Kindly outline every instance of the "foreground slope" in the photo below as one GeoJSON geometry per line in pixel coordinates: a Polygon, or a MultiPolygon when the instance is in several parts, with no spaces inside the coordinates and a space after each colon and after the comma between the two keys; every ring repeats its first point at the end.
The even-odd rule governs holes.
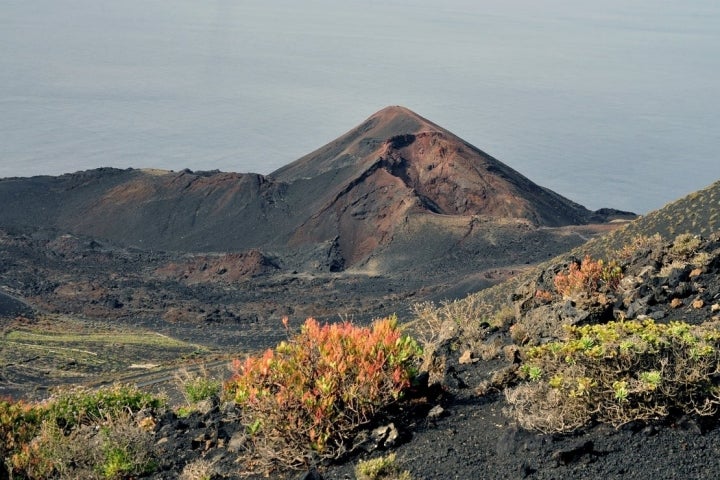
{"type": "Polygon", "coordinates": [[[507,302],[507,297],[521,283],[538,275],[543,268],[567,258],[582,258],[586,253],[598,258],[608,258],[613,256],[617,250],[639,237],[650,237],[658,234],[667,241],[681,234],[688,234],[706,236],[720,231],[720,181],[716,181],[705,188],[689,194],[631,222],[605,235],[597,237],[567,252],[560,257],[554,258],[542,263],[513,279],[477,293],[475,296],[477,300],[498,306],[507,302]]]}

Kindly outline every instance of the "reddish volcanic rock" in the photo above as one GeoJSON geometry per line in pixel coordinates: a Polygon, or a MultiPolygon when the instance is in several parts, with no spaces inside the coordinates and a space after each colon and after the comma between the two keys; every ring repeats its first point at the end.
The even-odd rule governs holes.
{"type": "Polygon", "coordinates": [[[155,274],[160,278],[177,280],[188,285],[211,282],[216,283],[232,283],[242,281],[258,275],[275,272],[279,267],[272,260],[257,250],[241,253],[234,253],[214,256],[204,255],[194,255],[185,262],[176,262],[170,263],[156,270],[155,274]]]}
{"type": "Polygon", "coordinates": [[[482,216],[501,221],[511,219],[526,220],[538,226],[558,226],[587,223],[597,219],[591,211],[535,184],[517,172],[447,131],[403,107],[387,107],[372,116],[356,128],[312,153],[270,175],[274,179],[297,185],[310,183],[311,179],[327,177],[325,200],[294,233],[292,240],[294,245],[338,238],[340,250],[348,265],[354,264],[391,240],[396,227],[404,223],[410,215],[482,216]]]}

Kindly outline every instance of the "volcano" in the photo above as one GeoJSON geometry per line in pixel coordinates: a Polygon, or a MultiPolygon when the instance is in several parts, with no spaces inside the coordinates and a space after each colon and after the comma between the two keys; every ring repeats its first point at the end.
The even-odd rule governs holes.
{"type": "Polygon", "coordinates": [[[402,204],[427,212],[448,215],[482,215],[497,218],[522,218],[544,226],[557,226],[586,223],[603,219],[581,206],[549,190],[539,186],[516,171],[446,130],[403,107],[393,106],[377,112],[357,127],[330,143],[271,174],[271,178],[289,183],[332,175],[338,196],[346,195],[356,189],[367,190],[364,184],[389,182],[403,192],[402,204]]]}
{"type": "Polygon", "coordinates": [[[614,211],[593,212],[541,186],[446,130],[401,106],[385,108],[337,139],[269,175],[211,172],[99,169],[53,177],[13,178],[0,181],[0,199],[6,207],[0,213],[0,224],[5,228],[51,227],[143,249],[187,252],[271,250],[282,256],[290,252],[303,266],[309,262],[334,271],[361,264],[400,238],[408,238],[407,225],[452,223],[468,230],[474,222],[523,222],[532,227],[556,227],[606,221],[614,211]]]}

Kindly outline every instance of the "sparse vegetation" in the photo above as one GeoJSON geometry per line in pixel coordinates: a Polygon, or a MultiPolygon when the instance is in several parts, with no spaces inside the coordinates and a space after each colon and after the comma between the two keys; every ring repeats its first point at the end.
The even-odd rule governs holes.
{"type": "Polygon", "coordinates": [[[491,306],[478,300],[473,296],[468,296],[463,300],[446,301],[436,305],[432,302],[420,302],[412,306],[415,322],[415,333],[422,342],[430,344],[435,342],[443,324],[449,320],[463,330],[477,330],[483,322],[489,325],[491,321],[506,321],[506,317],[513,314],[506,311],[496,319],[492,315],[493,310],[491,306]]]}
{"type": "Polygon", "coordinates": [[[355,468],[356,480],[413,480],[409,471],[400,469],[396,463],[396,454],[392,453],[385,456],[359,462],[355,468]]]}
{"type": "Polygon", "coordinates": [[[179,480],[212,480],[215,468],[215,467],[212,461],[202,458],[187,464],[180,475],[179,480]]]}
{"type": "Polygon", "coordinates": [[[148,422],[139,422],[135,416],[139,411],[157,409],[163,405],[163,401],[131,387],[121,385],[97,391],[76,390],[62,392],[43,404],[26,404],[22,402],[0,402],[0,430],[4,438],[3,458],[14,478],[38,479],[55,478],[69,479],[80,478],[117,479],[149,472],[154,466],[153,437],[147,426],[148,422]]]}
{"type": "Polygon", "coordinates": [[[93,391],[91,390],[79,389],[60,391],[49,403],[46,409],[46,416],[56,422],[58,426],[68,431],[80,424],[87,424],[109,418],[115,418],[126,413],[133,414],[145,409],[156,409],[164,406],[164,401],[158,397],[142,391],[135,387],[127,385],[115,385],[111,387],[93,391]]]}
{"type": "Polygon", "coordinates": [[[226,385],[226,392],[241,408],[244,423],[253,442],[254,452],[262,462],[279,464],[292,469],[306,466],[310,457],[335,458],[344,452],[350,435],[361,425],[370,421],[377,412],[399,399],[415,374],[415,363],[420,351],[415,341],[401,332],[395,317],[375,321],[369,328],[346,323],[321,325],[313,319],[308,319],[302,327],[300,333],[260,356],[253,356],[235,363],[236,374],[226,385]]]}
{"type": "Polygon", "coordinates": [[[485,328],[494,326],[499,327],[511,322],[514,312],[510,309],[504,309],[494,315],[492,307],[485,303],[478,301],[476,297],[470,295],[463,299],[443,302],[438,305],[432,302],[422,302],[412,305],[415,320],[412,327],[413,333],[423,347],[426,356],[431,355],[440,342],[444,341],[446,336],[456,336],[464,334],[477,336],[485,328]]]}
{"type": "Polygon", "coordinates": [[[219,395],[222,388],[222,383],[220,380],[210,377],[208,373],[205,369],[201,368],[196,372],[192,373],[186,369],[179,370],[176,374],[176,382],[188,405],[191,406],[201,401],[206,400],[219,395]]]}
{"type": "Polygon", "coordinates": [[[37,406],[20,401],[16,402],[9,400],[0,400],[0,454],[4,460],[12,453],[20,450],[22,446],[27,444],[36,434],[39,428],[42,418],[42,411],[37,406]]]}
{"type": "Polygon", "coordinates": [[[670,253],[675,259],[682,260],[688,260],[696,254],[701,242],[700,236],[687,233],[676,236],[670,249],[670,253]]]}
{"type": "Polygon", "coordinates": [[[651,236],[645,235],[637,235],[634,237],[614,253],[616,257],[624,261],[628,261],[632,259],[632,257],[640,252],[648,250],[659,250],[663,244],[663,239],[660,234],[657,233],[651,236]]]}
{"type": "Polygon", "coordinates": [[[152,435],[136,423],[132,415],[122,415],[109,422],[100,429],[101,440],[99,450],[99,469],[103,477],[107,479],[125,478],[151,472],[156,467],[153,453],[154,441],[152,435]]]}
{"type": "Polygon", "coordinates": [[[701,415],[711,415],[717,412],[720,404],[720,387],[717,376],[720,359],[720,331],[715,324],[692,326],[682,322],[658,324],[651,320],[611,322],[607,324],[567,328],[567,339],[527,349],[520,373],[527,381],[506,393],[510,407],[509,412],[523,427],[548,432],[569,431],[596,420],[617,426],[632,421],[664,418],[672,410],[701,415]]]}
{"type": "Polygon", "coordinates": [[[78,317],[56,314],[43,314],[34,319],[19,317],[7,322],[0,333],[0,364],[8,367],[5,373],[11,376],[15,371],[20,378],[24,375],[45,378],[48,385],[63,384],[66,378],[91,377],[99,378],[99,373],[108,373],[127,370],[134,367],[138,359],[143,359],[142,369],[168,364],[198,353],[207,353],[207,349],[141,328],[126,328],[102,322],[88,322],[78,317]],[[32,363],[24,363],[25,358],[34,358],[32,363]]]}

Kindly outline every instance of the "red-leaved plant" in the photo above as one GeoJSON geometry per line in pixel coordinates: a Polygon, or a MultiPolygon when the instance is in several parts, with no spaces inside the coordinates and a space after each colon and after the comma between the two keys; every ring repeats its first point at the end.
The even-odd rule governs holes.
{"type": "Polygon", "coordinates": [[[556,275],[554,279],[554,283],[557,291],[565,298],[580,294],[585,294],[589,296],[596,294],[600,291],[601,287],[605,286],[610,290],[616,290],[622,278],[622,268],[614,261],[606,263],[602,260],[594,260],[587,254],[581,262],[572,262],[569,267],[567,272],[561,272],[556,275]]]}
{"type": "Polygon", "coordinates": [[[411,382],[420,350],[415,341],[401,332],[395,316],[375,321],[369,328],[346,323],[321,325],[312,318],[307,320],[297,335],[258,356],[252,356],[234,363],[235,375],[226,385],[226,391],[238,404],[258,458],[268,464],[277,464],[290,468],[303,468],[314,459],[335,458],[342,454],[351,435],[361,425],[369,422],[378,411],[399,399],[411,382]]]}

